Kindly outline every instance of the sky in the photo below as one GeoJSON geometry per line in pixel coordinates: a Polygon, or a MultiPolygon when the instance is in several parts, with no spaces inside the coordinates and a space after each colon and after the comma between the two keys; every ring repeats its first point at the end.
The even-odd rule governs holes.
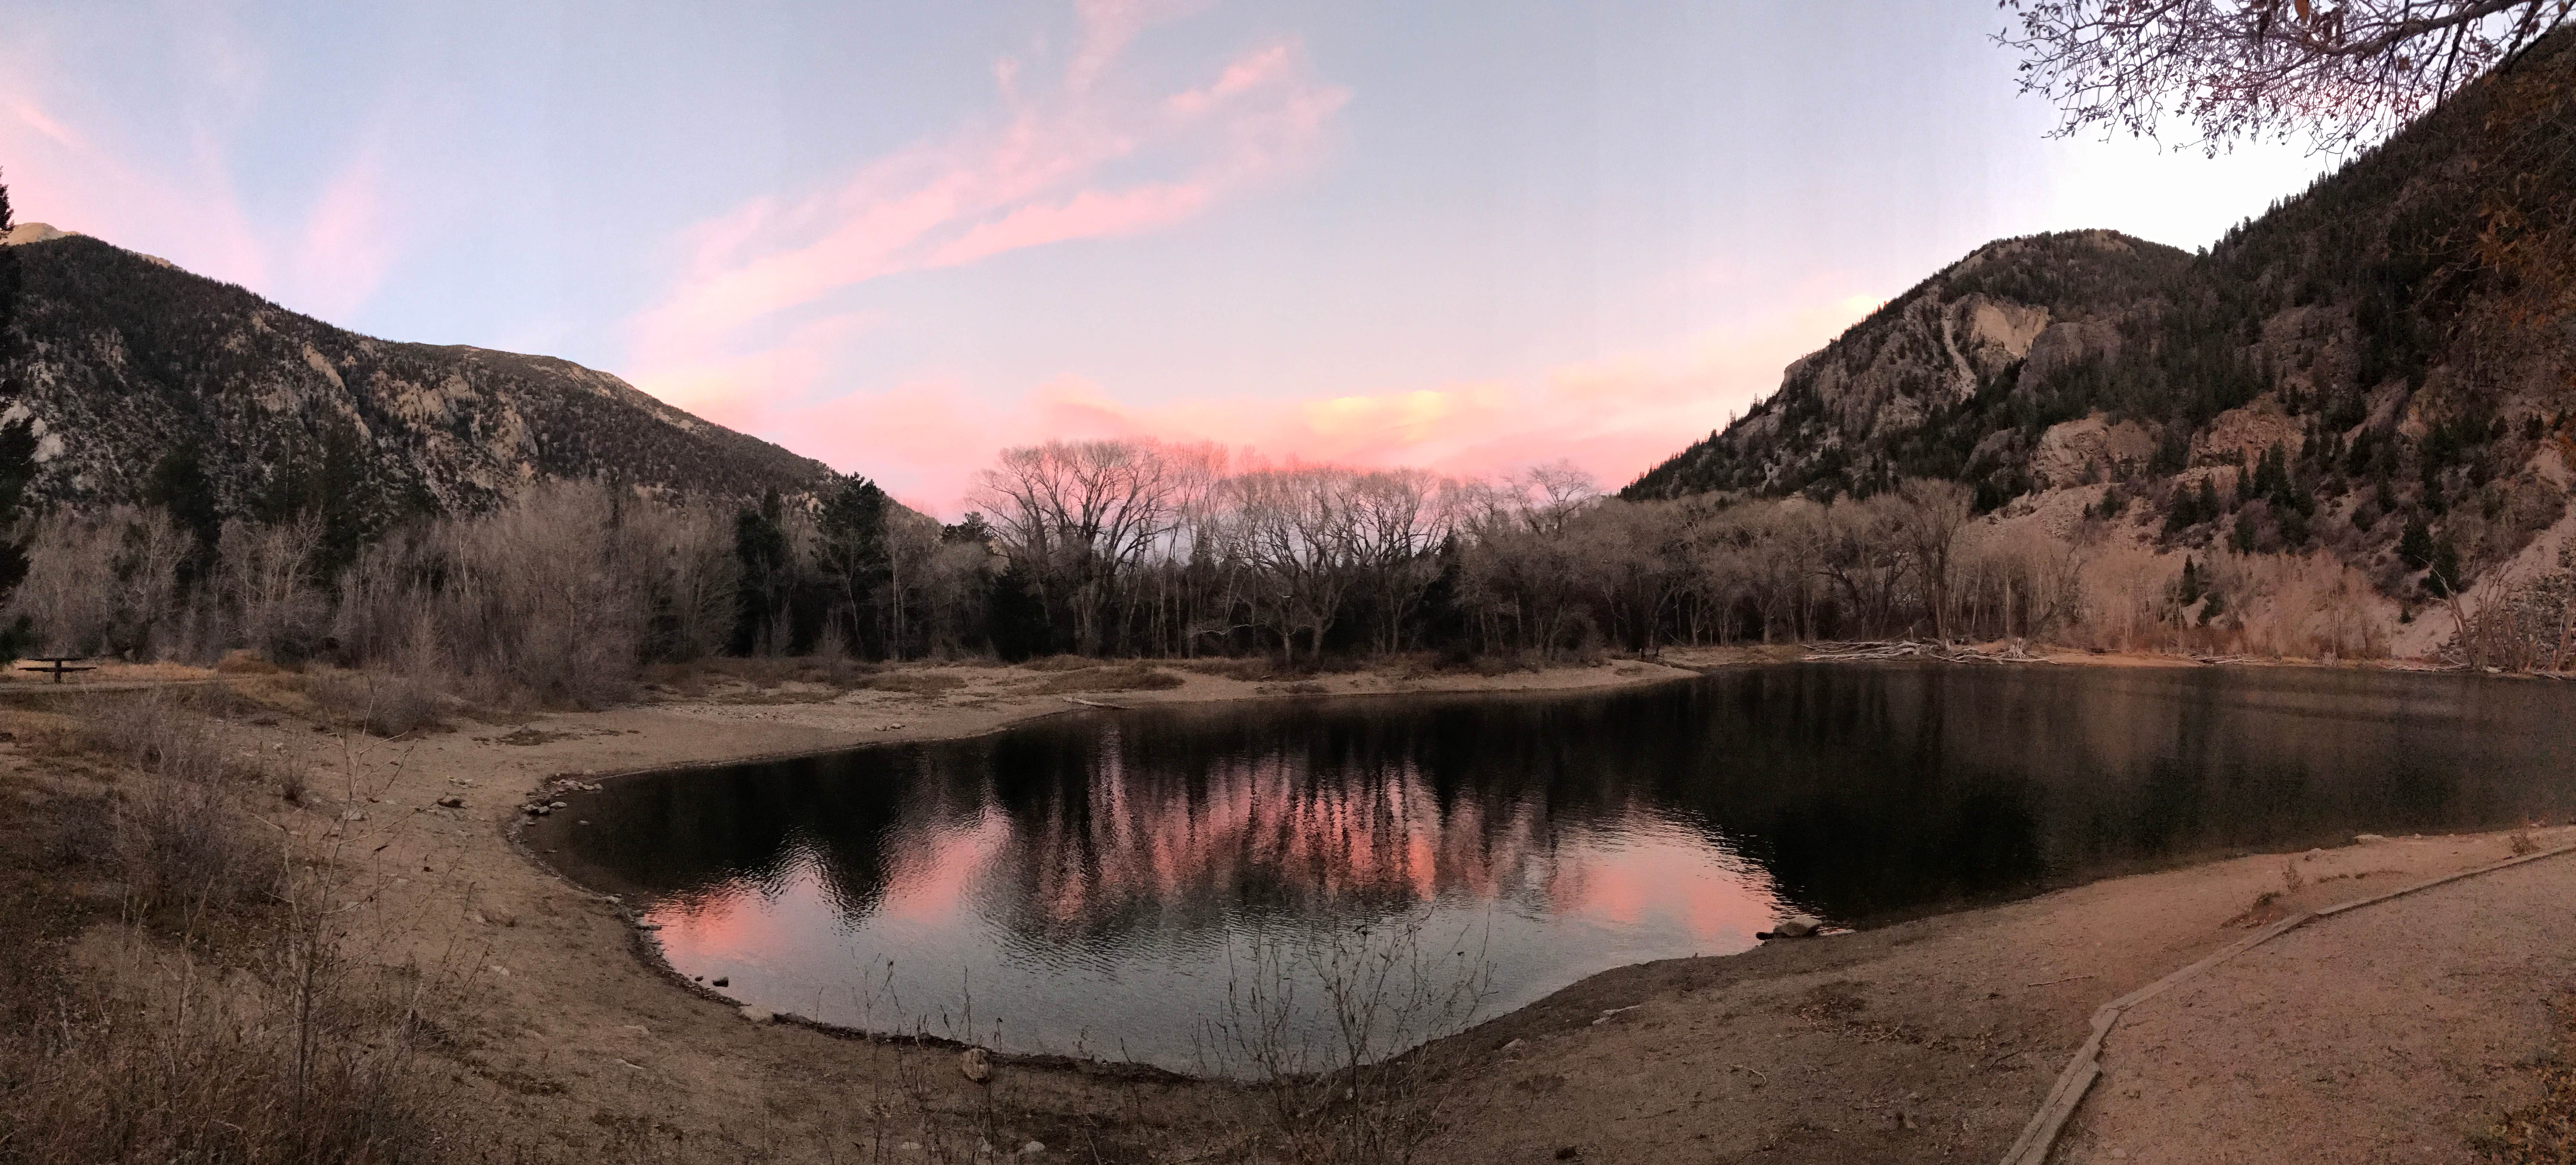
{"type": "Polygon", "coordinates": [[[882,483],[908,505],[953,518],[997,450],[1052,439],[1137,436],[1222,443],[1248,457],[1494,475],[1565,458],[1614,488],[1776,390],[1782,367],[1939,268],[1994,237],[2100,226],[2191,249],[2307,185],[2330,161],[2295,145],[2241,146],[2226,155],[2124,139],[2049,139],[2054,109],[2015,92],[2016,58],[1989,40],[2004,18],[1988,3],[1483,0],[1003,0],[220,2],[216,0],[18,0],[0,42],[0,167],[20,219],[85,233],[248,288],[296,310],[375,337],[550,354],[615,373],[671,403],[882,483]]]}

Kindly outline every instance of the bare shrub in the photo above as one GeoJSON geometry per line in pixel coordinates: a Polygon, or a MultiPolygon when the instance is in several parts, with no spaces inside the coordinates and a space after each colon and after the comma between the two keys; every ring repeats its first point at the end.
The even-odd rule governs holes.
{"type": "Polygon", "coordinates": [[[2114,650],[2131,650],[2166,646],[2167,630],[2165,612],[2174,580],[2183,565],[2177,556],[2158,554],[2146,547],[2124,543],[2107,548],[2087,561],[2078,574],[2082,593],[2082,616],[2076,636],[2085,645],[2114,650]]]}
{"type": "Polygon", "coordinates": [[[1266,1103],[1269,1119],[1248,1145],[1255,1159],[1356,1165],[1407,1162],[1437,1128],[1445,1078],[1431,1055],[1403,1050],[1463,1031],[1475,1021],[1491,983],[1481,941],[1470,947],[1467,935],[1427,943],[1421,918],[1403,918],[1376,925],[1332,929],[1290,939],[1257,939],[1233,966],[1225,1012],[1206,1026],[1199,1043],[1205,1072],[1249,1078],[1266,1103]]]}
{"type": "Polygon", "coordinates": [[[426,693],[447,685],[484,703],[594,708],[628,697],[649,659],[697,659],[715,648],[728,626],[734,586],[729,535],[707,511],[663,506],[593,483],[546,482],[532,485],[491,515],[442,521],[379,541],[344,574],[335,626],[342,662],[392,678],[388,724],[426,722],[426,693]]]}
{"type": "Polygon", "coordinates": [[[441,723],[439,697],[417,672],[372,672],[333,669],[309,674],[304,691],[316,704],[349,719],[373,735],[390,738],[401,736],[441,723]]]}
{"type": "Polygon", "coordinates": [[[32,619],[42,646],[49,655],[90,655],[100,651],[115,620],[112,596],[99,582],[114,575],[118,538],[102,524],[68,511],[57,511],[36,521],[27,546],[29,565],[27,574],[9,600],[9,612],[32,619]]]}
{"type": "Polygon", "coordinates": [[[2385,605],[2366,578],[2333,556],[2319,551],[2296,555],[2241,554],[2215,548],[2202,558],[2211,591],[2223,597],[2232,614],[2217,623],[2206,646],[2280,657],[2372,658],[2388,654],[2384,627],[2372,616],[2373,607],[2385,605]]]}
{"type": "Polygon", "coordinates": [[[301,765],[292,765],[273,771],[273,783],[281,800],[291,805],[300,805],[305,802],[309,789],[309,775],[301,765]]]}
{"type": "Polygon", "coordinates": [[[734,553],[732,529],[724,515],[705,506],[639,507],[625,515],[655,566],[647,577],[647,595],[654,612],[648,647],[652,658],[686,662],[718,653],[730,633],[740,572],[734,553]]]}
{"type": "Polygon", "coordinates": [[[2576,546],[2562,550],[2557,561],[2560,569],[2509,579],[2498,572],[2455,601],[2464,621],[2444,650],[2445,657],[2459,665],[2496,668],[2512,672],[2535,671],[2565,672],[2576,660],[2576,546]]]}
{"type": "Polygon", "coordinates": [[[629,693],[652,617],[647,581],[650,552],[619,519],[621,499],[603,487],[548,482],[528,489],[508,506],[485,518],[447,528],[444,549],[456,572],[440,596],[446,609],[441,628],[468,673],[484,679],[497,698],[521,697],[541,704],[597,707],[629,693]]]}
{"type": "Polygon", "coordinates": [[[173,909],[189,915],[259,904],[274,900],[284,874],[284,859],[270,839],[259,836],[238,803],[222,753],[203,720],[166,694],[159,692],[109,721],[108,742],[138,770],[117,804],[117,854],[136,893],[147,907],[173,909]]]}

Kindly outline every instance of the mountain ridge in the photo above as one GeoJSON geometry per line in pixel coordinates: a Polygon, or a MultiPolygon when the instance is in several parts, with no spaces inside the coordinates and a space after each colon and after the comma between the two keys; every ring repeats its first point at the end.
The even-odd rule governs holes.
{"type": "Polygon", "coordinates": [[[833,472],[823,464],[667,405],[611,374],[555,357],[377,339],[292,312],[249,291],[89,237],[22,223],[7,238],[22,286],[12,361],[0,371],[21,387],[8,415],[29,419],[40,437],[40,466],[31,494],[40,501],[87,506],[146,500],[173,455],[193,455],[219,514],[272,516],[309,504],[336,507],[364,531],[383,528],[409,514],[487,510],[528,480],[601,477],[647,492],[729,500],[809,491],[833,472]]]}

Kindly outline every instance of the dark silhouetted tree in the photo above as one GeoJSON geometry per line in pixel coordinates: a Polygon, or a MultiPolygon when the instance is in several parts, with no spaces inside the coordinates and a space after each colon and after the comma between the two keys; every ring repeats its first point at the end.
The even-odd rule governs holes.
{"type": "Polygon", "coordinates": [[[178,582],[183,591],[192,591],[199,581],[211,576],[222,520],[216,502],[213,485],[205,469],[202,447],[193,439],[185,439],[156,462],[142,491],[145,504],[162,507],[192,538],[189,554],[181,563],[178,582]]]}
{"type": "MultiPolygon", "coordinates": [[[[880,618],[878,592],[892,579],[886,532],[889,501],[882,489],[863,476],[852,474],[837,478],[825,493],[817,515],[820,538],[820,567],[848,621],[845,630],[853,639],[852,647],[863,649],[867,628],[886,621],[880,618]]],[[[890,654],[900,655],[900,626],[889,623],[884,629],[890,654]]]]}
{"type": "MultiPolygon", "coordinates": [[[[20,531],[25,494],[35,474],[37,441],[32,416],[0,424],[0,531],[20,531]]],[[[0,409],[13,405],[24,389],[13,375],[18,341],[14,325],[19,288],[16,248],[0,245],[0,409]]],[[[0,535],[0,602],[4,602],[26,575],[29,567],[24,538],[0,535]]],[[[32,638],[31,620],[22,616],[0,630],[0,662],[14,660],[32,638]]],[[[5,182],[0,182],[0,235],[8,232],[14,224],[5,182]]]]}
{"type": "Polygon", "coordinates": [[[788,605],[794,589],[793,560],[785,529],[783,500],[777,488],[768,489],[758,507],[746,507],[737,513],[735,548],[742,575],[738,591],[740,609],[733,645],[736,654],[749,654],[765,650],[787,650],[786,640],[791,630],[788,605]]]}

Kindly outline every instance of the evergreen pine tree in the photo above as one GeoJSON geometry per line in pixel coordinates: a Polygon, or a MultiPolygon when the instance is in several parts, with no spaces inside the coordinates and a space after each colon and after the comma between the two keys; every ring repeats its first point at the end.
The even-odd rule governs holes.
{"type": "Polygon", "coordinates": [[[2422,569],[2430,564],[2434,551],[2434,543],[2423,518],[2418,517],[2409,520],[2403,529],[2397,552],[2410,569],[2422,569]]]}
{"type": "MultiPolygon", "coordinates": [[[[880,487],[861,475],[853,474],[838,478],[834,487],[824,498],[817,517],[821,541],[822,568],[830,584],[840,591],[840,602],[851,620],[846,630],[854,640],[864,640],[867,628],[876,622],[877,589],[892,580],[892,563],[885,530],[889,500],[880,487]]],[[[888,644],[899,653],[900,644],[888,644]]]]}
{"type": "Polygon", "coordinates": [[[741,570],[738,615],[734,639],[735,654],[749,655],[769,647],[784,647],[774,637],[787,626],[787,601],[792,584],[790,550],[785,531],[783,498],[774,486],[766,492],[759,506],[740,509],[736,521],[736,552],[741,570]]]}
{"type": "MultiPolygon", "coordinates": [[[[0,532],[19,530],[26,492],[35,475],[37,439],[31,417],[0,424],[0,532]]],[[[0,410],[17,403],[25,388],[14,376],[18,339],[14,324],[20,282],[15,247],[0,247],[0,410]]],[[[29,565],[23,541],[0,534],[0,602],[4,602],[26,575],[29,565]]],[[[0,630],[0,664],[16,659],[33,639],[31,622],[23,615],[0,630]]],[[[14,225],[5,182],[0,182],[0,234],[6,234],[14,225]]]]}

